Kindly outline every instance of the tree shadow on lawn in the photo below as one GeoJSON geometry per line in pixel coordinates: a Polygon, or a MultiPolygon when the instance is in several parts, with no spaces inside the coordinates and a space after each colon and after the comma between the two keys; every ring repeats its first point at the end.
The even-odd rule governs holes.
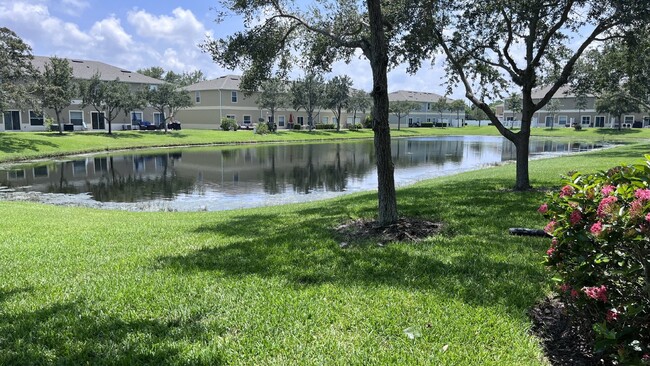
{"type": "MultiPolygon", "coordinates": [[[[646,143],[638,144],[625,145],[617,148],[611,152],[612,158],[617,158],[634,159],[628,164],[640,163],[644,161],[644,154],[650,154],[650,144],[646,143]]],[[[603,152],[594,152],[592,153],[586,153],[585,155],[581,155],[582,157],[590,155],[599,155],[603,152]]]]}
{"type": "Polygon", "coordinates": [[[40,147],[45,146],[56,148],[59,145],[49,141],[35,140],[25,138],[16,133],[6,133],[4,134],[0,133],[0,151],[7,153],[15,153],[29,150],[34,151],[40,151],[40,147]]]}
{"type": "MultiPolygon", "coordinates": [[[[447,199],[449,203],[441,204],[445,200],[443,192],[432,192],[425,187],[406,189],[400,192],[401,214],[437,219],[447,223],[453,227],[442,236],[419,242],[378,246],[376,242],[366,241],[342,248],[333,228],[349,217],[347,202],[354,208],[357,199],[365,203],[369,199],[363,195],[339,201],[326,201],[321,208],[308,208],[298,213],[300,222],[268,229],[265,223],[277,222],[286,218],[275,215],[258,214],[237,216],[220,225],[203,225],[196,228],[195,232],[210,233],[230,239],[224,246],[202,248],[183,255],[158,257],[158,268],[185,271],[218,271],[227,276],[239,277],[249,275],[285,279],[290,286],[304,287],[330,283],[342,286],[357,285],[374,287],[378,285],[405,289],[440,292],[451,298],[458,298],[469,304],[480,306],[501,305],[520,317],[543,292],[546,273],[540,264],[546,243],[543,239],[512,237],[507,232],[508,222],[527,223],[531,221],[508,219],[532,208],[532,216],[539,203],[535,198],[522,199],[522,195],[490,190],[480,190],[463,198],[455,197],[447,199]],[[468,224],[467,219],[476,205],[491,203],[476,219],[491,218],[487,221],[468,224]],[[539,252],[539,260],[521,259],[539,252]],[[422,199],[431,203],[426,211],[422,210],[422,199]],[[480,230],[466,230],[468,225],[482,226],[480,230]],[[514,260],[509,259],[507,253],[517,253],[514,260]],[[437,208],[436,201],[442,201],[437,208]]],[[[457,184],[441,185],[440,191],[451,189],[462,191],[470,187],[457,184]]]]}
{"type": "Polygon", "coordinates": [[[183,346],[182,341],[195,342],[207,337],[199,315],[186,319],[144,319],[126,320],[101,314],[87,314],[88,306],[79,302],[69,302],[61,304],[54,304],[37,310],[21,312],[17,314],[4,314],[0,326],[0,364],[13,365],[60,364],[79,365],[83,364],[104,365],[201,365],[215,365],[224,364],[223,355],[214,353],[213,358],[188,360],[187,355],[182,354],[183,346]]]}

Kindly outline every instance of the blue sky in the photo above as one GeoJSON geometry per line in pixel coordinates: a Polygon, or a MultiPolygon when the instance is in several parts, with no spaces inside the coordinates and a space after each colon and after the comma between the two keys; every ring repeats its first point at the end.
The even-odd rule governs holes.
{"type": "MultiPolygon", "coordinates": [[[[234,31],[238,23],[234,19],[224,24],[215,23],[216,12],[210,9],[218,5],[218,0],[203,0],[178,2],[143,0],[132,1],[96,0],[0,0],[0,25],[10,28],[32,47],[33,55],[76,58],[100,61],[131,70],[161,65],[164,69],[178,72],[200,70],[210,78],[228,74],[240,74],[242,70],[226,70],[213,63],[209,55],[201,52],[197,45],[210,36],[217,38],[226,36],[234,31]]],[[[413,76],[407,74],[405,65],[394,70],[389,73],[389,91],[406,90],[425,91],[444,94],[445,88],[441,86],[444,75],[440,62],[435,66],[426,68],[413,76]]],[[[371,75],[367,60],[358,59],[349,64],[340,63],[334,66],[332,75],[347,74],[353,79],[354,87],[366,90],[371,90],[371,75]]],[[[461,97],[462,93],[458,90],[450,97],[461,97]]],[[[293,76],[299,76],[302,72],[296,71],[293,76]]]]}

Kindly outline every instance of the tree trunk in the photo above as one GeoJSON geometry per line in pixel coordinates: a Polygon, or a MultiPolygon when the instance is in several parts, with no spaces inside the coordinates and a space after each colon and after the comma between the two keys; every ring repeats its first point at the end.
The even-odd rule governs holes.
{"type": "MultiPolygon", "coordinates": [[[[108,134],[111,135],[112,133],[112,112],[109,111],[108,116],[108,134]]],[[[106,118],[102,117],[101,118],[106,122],[106,118]]],[[[101,113],[100,116],[102,116],[101,113]]]]}
{"type": "Polygon", "coordinates": [[[532,117],[532,113],[522,113],[521,127],[519,132],[515,134],[511,140],[515,146],[516,150],[516,181],[514,190],[519,191],[523,191],[531,189],[529,175],[529,152],[530,132],[532,117]]]}
{"type": "Polygon", "coordinates": [[[59,110],[55,110],[56,118],[57,118],[57,122],[59,133],[59,134],[63,134],[63,130],[62,125],[60,119],[60,112],[59,110]]]}
{"type": "Polygon", "coordinates": [[[388,49],[385,37],[383,19],[380,0],[367,0],[370,28],[370,40],[367,55],[370,61],[373,77],[373,89],[371,94],[373,99],[373,125],[378,181],[378,222],[382,227],[395,223],[398,218],[394,176],[394,167],[391,154],[391,143],[390,130],[388,118],[389,114],[389,108],[387,72],[388,58],[387,53],[388,49]]]}

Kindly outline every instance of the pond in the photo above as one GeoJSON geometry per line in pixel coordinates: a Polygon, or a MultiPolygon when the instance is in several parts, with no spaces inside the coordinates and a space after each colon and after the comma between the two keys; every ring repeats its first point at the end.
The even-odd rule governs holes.
{"type": "MultiPolygon", "coordinates": [[[[373,141],[364,141],[305,144],[169,149],[161,149],[151,152],[100,154],[74,157],[69,160],[51,161],[0,169],[0,185],[5,199],[20,199],[59,204],[130,210],[171,210],[178,211],[223,210],[316,200],[353,192],[376,189],[377,182],[373,141]]],[[[466,136],[448,136],[395,139],[392,144],[396,186],[404,186],[424,179],[466,171],[514,160],[515,156],[514,146],[502,137],[466,136]]],[[[532,140],[531,158],[583,151],[603,147],[599,144],[562,142],[547,140],[532,140]]]]}

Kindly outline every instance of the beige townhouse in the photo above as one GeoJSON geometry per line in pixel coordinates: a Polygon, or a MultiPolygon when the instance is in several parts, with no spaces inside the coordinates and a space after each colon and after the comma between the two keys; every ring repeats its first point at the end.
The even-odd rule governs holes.
{"type": "MultiPolygon", "coordinates": [[[[402,117],[401,126],[418,126],[424,123],[432,123],[452,127],[457,127],[463,123],[465,119],[465,110],[459,111],[452,110],[451,104],[455,100],[446,98],[449,108],[439,112],[434,105],[444,96],[430,92],[420,92],[414,91],[401,90],[389,93],[388,97],[390,102],[403,101],[415,102],[419,107],[410,112],[406,117],[402,117]]],[[[396,128],[398,123],[398,118],[395,114],[390,113],[389,118],[389,122],[392,127],[396,128]]]]}
{"type": "MultiPolygon", "coordinates": [[[[100,79],[107,81],[117,80],[128,84],[133,90],[144,87],[153,87],[163,83],[163,81],[101,62],[95,61],[75,59],[67,59],[72,69],[72,77],[77,80],[88,80],[96,73],[100,74],[100,79]]],[[[81,97],[70,100],[70,105],[61,112],[63,128],[76,131],[85,130],[103,131],[108,129],[107,122],[102,118],[103,112],[98,112],[91,106],[83,107],[81,97]]],[[[3,122],[0,126],[0,131],[46,131],[45,121],[47,117],[55,118],[54,111],[48,109],[40,110],[10,108],[2,113],[3,122]]],[[[161,115],[150,107],[146,107],[131,111],[127,114],[120,111],[112,123],[113,130],[132,129],[132,125],[140,121],[161,122],[161,115]]],[[[50,62],[50,57],[34,56],[32,63],[42,73],[45,69],[45,65],[50,62]]]]}

